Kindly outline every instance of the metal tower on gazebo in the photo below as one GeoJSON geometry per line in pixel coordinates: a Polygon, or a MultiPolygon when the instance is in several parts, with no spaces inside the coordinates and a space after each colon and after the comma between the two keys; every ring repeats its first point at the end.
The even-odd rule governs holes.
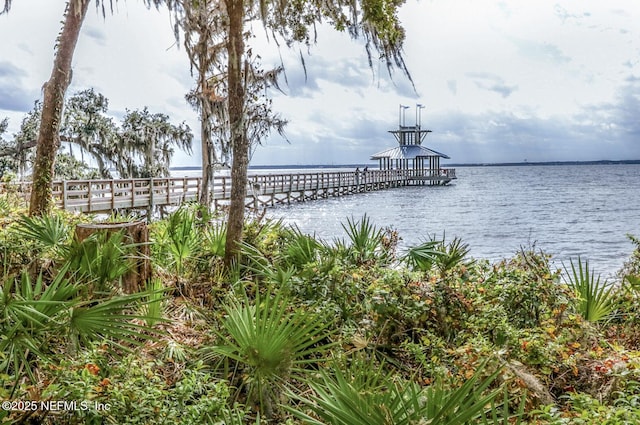
{"type": "Polygon", "coordinates": [[[405,112],[408,106],[400,105],[399,110],[399,125],[397,130],[390,130],[398,142],[399,146],[387,149],[371,156],[371,160],[378,160],[380,170],[393,170],[408,176],[411,185],[428,185],[446,184],[456,178],[454,169],[440,169],[440,158],[451,159],[447,155],[422,146],[423,141],[431,130],[421,129],[421,110],[425,107],[417,103],[415,125],[411,126],[405,125],[405,112]]]}

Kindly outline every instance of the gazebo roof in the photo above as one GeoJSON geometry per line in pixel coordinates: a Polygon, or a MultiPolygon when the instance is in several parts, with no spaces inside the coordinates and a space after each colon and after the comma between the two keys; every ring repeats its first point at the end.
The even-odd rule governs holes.
{"type": "Polygon", "coordinates": [[[401,146],[390,148],[372,155],[370,160],[375,160],[383,158],[396,159],[413,159],[421,157],[433,157],[435,156],[450,159],[450,157],[445,154],[429,149],[420,145],[401,145],[401,146]]]}

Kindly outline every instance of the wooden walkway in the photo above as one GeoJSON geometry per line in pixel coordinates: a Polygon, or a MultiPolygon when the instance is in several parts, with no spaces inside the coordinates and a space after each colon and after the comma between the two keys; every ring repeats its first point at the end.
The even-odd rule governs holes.
{"type": "MultiPolygon", "coordinates": [[[[454,169],[441,169],[436,171],[392,170],[377,170],[357,173],[353,172],[329,172],[249,175],[247,191],[247,207],[256,208],[332,197],[410,185],[431,185],[446,184],[456,178],[454,169]]],[[[183,178],[166,178],[57,181],[53,183],[53,196],[57,206],[66,210],[87,213],[103,213],[119,209],[146,208],[157,206],[177,206],[185,202],[198,201],[201,189],[201,177],[185,177],[183,178]]],[[[216,208],[229,204],[231,190],[231,178],[227,176],[216,176],[213,185],[213,200],[216,208]]],[[[20,192],[27,200],[30,183],[9,183],[0,185],[0,193],[10,190],[20,192]]]]}

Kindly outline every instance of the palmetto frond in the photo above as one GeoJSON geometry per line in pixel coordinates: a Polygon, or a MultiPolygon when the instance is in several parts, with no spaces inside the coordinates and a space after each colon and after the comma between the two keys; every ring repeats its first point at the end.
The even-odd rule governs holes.
{"type": "Polygon", "coordinates": [[[27,373],[33,381],[31,363],[34,356],[45,356],[45,345],[48,338],[46,333],[51,332],[54,336],[59,328],[59,322],[64,319],[64,315],[78,290],[64,278],[65,268],[45,289],[41,274],[33,284],[28,272],[23,272],[19,278],[8,278],[0,286],[0,349],[2,360],[0,364],[0,371],[9,374],[27,373]]]}
{"type": "Polygon", "coordinates": [[[168,289],[163,285],[162,280],[158,278],[154,278],[148,285],[148,294],[141,308],[142,313],[148,326],[152,326],[163,320],[164,311],[167,299],[167,293],[168,289]]]}
{"type": "Polygon", "coordinates": [[[77,345],[94,340],[105,339],[121,347],[123,342],[129,345],[138,345],[147,340],[157,338],[157,333],[141,323],[147,320],[155,320],[156,318],[136,313],[140,306],[148,304],[154,301],[150,291],[140,293],[113,297],[100,300],[89,300],[75,303],[74,307],[70,312],[68,331],[71,338],[77,345]]]}
{"type": "Polygon", "coordinates": [[[203,245],[203,249],[214,256],[222,258],[224,256],[226,240],[226,225],[224,222],[218,224],[205,227],[204,241],[203,245]]]}
{"type": "Polygon", "coordinates": [[[334,344],[327,341],[329,336],[328,323],[300,307],[294,307],[293,303],[279,293],[258,294],[252,303],[246,295],[239,301],[232,301],[225,308],[226,317],[222,321],[221,344],[212,348],[211,352],[235,360],[244,370],[245,381],[250,399],[259,403],[266,411],[271,410],[277,391],[291,375],[300,375],[306,372],[305,366],[310,363],[317,363],[325,358],[329,350],[334,344]]]}
{"type": "Polygon", "coordinates": [[[461,238],[456,237],[446,245],[444,235],[440,247],[441,255],[437,257],[436,264],[442,273],[445,273],[450,270],[461,264],[469,264],[469,261],[465,260],[470,250],[469,245],[463,242],[461,238]]]}
{"type": "Polygon", "coordinates": [[[371,260],[381,253],[382,249],[382,241],[383,233],[382,229],[375,226],[371,221],[369,217],[365,214],[362,219],[357,221],[352,218],[347,219],[347,224],[341,224],[352,244],[349,248],[354,256],[355,261],[359,264],[361,264],[371,260]]]}
{"type": "Polygon", "coordinates": [[[195,224],[195,212],[185,207],[181,207],[169,217],[166,230],[166,238],[168,253],[172,264],[178,274],[182,274],[185,269],[186,262],[197,254],[201,246],[201,239],[197,232],[195,224]]]}
{"type": "Polygon", "coordinates": [[[26,271],[20,276],[7,278],[0,286],[0,372],[15,376],[16,381],[21,379],[25,373],[33,380],[32,365],[36,358],[43,359],[53,354],[53,347],[71,338],[76,348],[89,341],[104,340],[120,346],[129,346],[157,337],[158,332],[141,325],[149,317],[144,314],[136,314],[141,307],[154,302],[154,290],[136,294],[98,299],[85,299],[82,287],[69,279],[71,270],[64,265],[50,282],[46,282],[40,274],[34,282],[26,271]]]}
{"type": "Polygon", "coordinates": [[[442,255],[442,251],[438,249],[440,242],[436,240],[430,240],[424,242],[419,245],[409,248],[404,255],[402,259],[408,264],[416,270],[424,271],[425,272],[430,270],[437,261],[438,257],[442,255]]]}
{"type": "MultiPolygon", "coordinates": [[[[77,295],[79,288],[71,283],[65,276],[69,269],[63,266],[52,282],[45,285],[42,275],[38,275],[34,284],[26,271],[22,273],[20,279],[16,284],[13,303],[8,303],[9,313],[13,312],[15,317],[21,319],[21,324],[27,329],[35,330],[47,325],[49,320],[57,316],[77,295]]],[[[9,291],[11,291],[11,286],[9,282],[9,291]]]]}
{"type": "Polygon", "coordinates": [[[310,263],[318,258],[320,251],[323,247],[323,244],[314,237],[303,233],[301,231],[296,225],[286,234],[286,244],[283,249],[284,259],[285,263],[296,268],[300,268],[306,264],[310,263]]]}
{"type": "Polygon", "coordinates": [[[472,263],[472,260],[468,260],[469,246],[457,237],[447,244],[444,235],[441,241],[434,237],[436,236],[431,236],[429,240],[424,242],[417,246],[409,248],[403,257],[404,261],[415,269],[422,271],[428,271],[435,267],[439,269],[441,273],[445,273],[459,265],[472,263]]]}
{"type": "Polygon", "coordinates": [[[587,260],[583,261],[579,258],[577,259],[577,269],[572,260],[570,260],[571,270],[565,269],[567,276],[565,280],[570,289],[580,298],[577,307],[579,313],[588,321],[595,322],[603,320],[609,317],[615,308],[613,297],[614,286],[605,281],[601,282],[599,275],[597,278],[593,275],[593,271],[589,269],[589,265],[587,260]]]}
{"type": "Polygon", "coordinates": [[[60,255],[64,253],[64,246],[69,239],[71,234],[71,227],[57,214],[38,217],[34,217],[22,216],[16,224],[14,230],[18,235],[26,240],[33,241],[39,250],[43,251],[52,252],[56,255],[60,255]]]}
{"type": "Polygon", "coordinates": [[[81,241],[75,240],[70,244],[66,257],[66,263],[70,269],[75,271],[74,279],[86,283],[94,283],[99,291],[108,291],[107,284],[118,282],[133,266],[131,255],[135,245],[128,243],[122,231],[110,234],[106,232],[96,233],[81,241]]]}
{"type": "Polygon", "coordinates": [[[488,408],[500,393],[500,389],[491,391],[487,390],[498,376],[498,371],[483,380],[479,379],[484,372],[482,367],[458,389],[450,389],[438,382],[423,390],[414,382],[398,382],[389,375],[384,375],[380,369],[371,369],[361,368],[344,370],[338,366],[320,371],[319,379],[307,381],[314,394],[310,396],[297,396],[303,405],[313,411],[317,419],[296,408],[287,409],[306,423],[318,425],[324,424],[339,425],[406,425],[422,423],[436,425],[451,425],[472,423],[483,416],[488,408]]]}

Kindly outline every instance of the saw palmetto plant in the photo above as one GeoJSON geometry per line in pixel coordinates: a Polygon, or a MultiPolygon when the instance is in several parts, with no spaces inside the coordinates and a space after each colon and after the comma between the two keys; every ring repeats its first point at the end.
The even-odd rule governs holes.
{"type": "Polygon", "coordinates": [[[310,379],[306,381],[312,391],[310,395],[301,395],[295,396],[302,404],[298,407],[286,409],[306,423],[318,425],[401,425],[420,424],[447,425],[466,424],[486,417],[488,407],[500,405],[494,402],[500,393],[501,389],[489,389],[498,376],[499,370],[486,378],[481,378],[485,372],[482,367],[459,388],[449,388],[438,381],[425,389],[413,382],[394,379],[390,374],[384,372],[382,367],[362,367],[357,361],[345,370],[339,366],[325,369],[319,372],[319,379],[310,379]]]}
{"type": "Polygon", "coordinates": [[[158,333],[141,324],[147,317],[138,313],[139,307],[150,302],[150,294],[146,292],[128,295],[108,296],[98,299],[89,299],[83,296],[84,292],[79,284],[75,283],[68,277],[72,272],[66,265],[55,276],[52,281],[46,282],[41,274],[34,281],[26,271],[17,277],[6,276],[0,288],[0,371],[15,378],[16,383],[25,375],[35,381],[34,366],[39,361],[53,355],[62,349],[68,352],[74,352],[92,341],[101,341],[115,345],[125,349],[157,337],[158,333]]]}
{"type": "Polygon", "coordinates": [[[569,288],[575,293],[579,300],[576,307],[579,313],[587,320],[591,322],[596,322],[604,320],[610,316],[615,307],[613,298],[614,290],[614,286],[605,281],[601,281],[599,274],[597,278],[589,268],[588,260],[583,261],[578,257],[577,264],[577,268],[572,259],[570,262],[571,270],[565,267],[566,276],[565,280],[569,288]]]}
{"type": "Polygon", "coordinates": [[[248,402],[258,404],[262,412],[267,416],[271,416],[276,408],[282,390],[290,379],[303,376],[309,372],[308,366],[325,360],[333,344],[330,340],[329,322],[292,303],[281,291],[276,294],[269,293],[257,294],[255,299],[251,300],[245,295],[237,300],[233,300],[224,309],[225,313],[220,334],[221,343],[211,348],[207,353],[217,355],[237,363],[240,380],[240,388],[245,392],[248,402]]]}

